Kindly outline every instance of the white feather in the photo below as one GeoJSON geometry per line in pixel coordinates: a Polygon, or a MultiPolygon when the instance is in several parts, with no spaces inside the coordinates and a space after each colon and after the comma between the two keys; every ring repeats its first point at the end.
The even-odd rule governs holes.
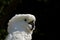
{"type": "Polygon", "coordinates": [[[29,24],[27,23],[33,20],[35,23],[36,19],[35,16],[30,14],[19,14],[17,15],[16,15],[9,20],[8,26],[8,30],[7,30],[9,34],[8,35],[5,40],[31,40],[32,38],[32,36],[31,36],[33,32],[33,30],[29,30],[32,28],[31,24],[29,24]],[[27,21],[24,21],[24,19],[27,19],[27,21]]]}

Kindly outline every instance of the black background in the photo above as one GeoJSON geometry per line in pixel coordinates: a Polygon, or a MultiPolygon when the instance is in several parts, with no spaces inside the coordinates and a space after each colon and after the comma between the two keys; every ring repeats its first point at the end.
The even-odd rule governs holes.
{"type": "MultiPolygon", "coordinates": [[[[15,1],[15,2],[14,1],[10,5],[7,5],[5,6],[4,10],[8,14],[6,15],[6,19],[5,19],[6,21],[3,23],[4,26],[6,26],[6,27],[3,28],[7,29],[7,24],[9,19],[11,19],[15,14],[32,14],[36,16],[36,30],[35,29],[32,36],[32,40],[56,40],[56,30],[55,30],[55,26],[54,25],[55,25],[55,18],[56,18],[56,9],[59,8],[55,0],[53,1],[53,0],[47,0],[47,2],[44,2],[44,0],[38,1],[37,0],[22,0],[22,3],[20,3],[18,0],[17,2],[15,1]],[[15,2],[16,2],[16,3],[15,2]],[[15,4],[15,5],[14,5],[15,4]],[[11,6],[12,5],[12,6],[11,6]],[[4,24],[5,23],[5,24],[4,24]]],[[[4,18],[4,17],[3,18],[4,18]]]]}

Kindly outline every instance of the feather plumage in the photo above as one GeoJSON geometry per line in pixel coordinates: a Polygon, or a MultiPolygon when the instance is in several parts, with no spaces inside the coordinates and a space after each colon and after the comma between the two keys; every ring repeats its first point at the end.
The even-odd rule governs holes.
{"type": "Polygon", "coordinates": [[[30,22],[33,21],[32,23],[35,23],[33,25],[35,25],[35,24],[36,19],[34,15],[30,14],[17,14],[9,20],[8,26],[8,30],[7,30],[9,34],[8,35],[5,40],[31,40],[32,38],[32,36],[31,36],[33,32],[33,31],[35,28],[35,26],[33,28],[31,23],[30,25],[30,22]]]}

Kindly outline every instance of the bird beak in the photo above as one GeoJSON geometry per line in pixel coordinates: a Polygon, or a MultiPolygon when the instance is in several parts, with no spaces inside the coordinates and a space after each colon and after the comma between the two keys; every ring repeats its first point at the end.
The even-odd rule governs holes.
{"type": "Polygon", "coordinates": [[[35,25],[33,21],[29,22],[28,24],[32,25],[32,28],[29,29],[32,30],[35,28],[35,25]]]}

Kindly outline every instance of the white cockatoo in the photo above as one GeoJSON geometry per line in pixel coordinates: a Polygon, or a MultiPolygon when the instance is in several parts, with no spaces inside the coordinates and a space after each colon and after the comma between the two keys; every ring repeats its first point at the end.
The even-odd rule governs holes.
{"type": "Polygon", "coordinates": [[[36,19],[34,15],[30,14],[17,14],[9,20],[8,25],[8,29],[7,30],[9,34],[8,35],[5,40],[31,40],[32,39],[32,35],[33,31],[35,28],[35,23],[36,19]]]}

